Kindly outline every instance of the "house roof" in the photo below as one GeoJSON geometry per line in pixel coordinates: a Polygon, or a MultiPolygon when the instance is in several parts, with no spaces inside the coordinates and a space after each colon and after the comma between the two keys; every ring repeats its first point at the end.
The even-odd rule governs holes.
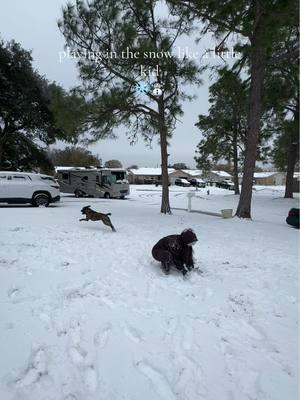
{"type": "Polygon", "coordinates": [[[66,167],[62,166],[55,166],[55,170],[56,172],[62,170],[90,170],[88,171],[96,170],[95,166],[88,169],[85,168],[87,167],[81,167],[65,166],[66,167]]]}
{"type": "Polygon", "coordinates": [[[274,171],[272,172],[255,172],[254,174],[254,178],[267,178],[274,175],[278,174],[278,172],[274,171]]]}
{"type": "MultiPolygon", "coordinates": [[[[162,174],[161,169],[162,168],[154,168],[142,167],[144,168],[133,169],[129,169],[129,172],[136,176],[159,176],[162,174]]],[[[169,174],[175,171],[175,169],[171,168],[169,168],[168,171],[169,174]]]]}
{"type": "Polygon", "coordinates": [[[232,177],[230,174],[224,171],[210,171],[213,173],[217,175],[217,176],[224,177],[224,178],[227,177],[229,178],[232,177]]]}
{"type": "Polygon", "coordinates": [[[196,170],[186,169],[182,169],[182,171],[187,174],[188,174],[193,177],[197,176],[201,176],[202,174],[202,170],[196,170]]]}

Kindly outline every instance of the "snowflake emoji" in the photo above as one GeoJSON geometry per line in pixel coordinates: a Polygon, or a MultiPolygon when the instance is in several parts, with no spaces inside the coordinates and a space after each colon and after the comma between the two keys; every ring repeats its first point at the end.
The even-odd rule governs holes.
{"type": "Polygon", "coordinates": [[[146,81],[140,81],[135,84],[135,88],[136,94],[146,94],[150,89],[150,84],[146,81]]]}

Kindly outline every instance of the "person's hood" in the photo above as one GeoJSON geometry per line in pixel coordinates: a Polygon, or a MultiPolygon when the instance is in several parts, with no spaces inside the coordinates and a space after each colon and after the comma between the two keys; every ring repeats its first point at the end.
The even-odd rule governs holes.
{"type": "Polygon", "coordinates": [[[194,242],[198,241],[196,234],[191,230],[193,229],[185,229],[181,234],[181,238],[182,240],[186,245],[194,242]]]}

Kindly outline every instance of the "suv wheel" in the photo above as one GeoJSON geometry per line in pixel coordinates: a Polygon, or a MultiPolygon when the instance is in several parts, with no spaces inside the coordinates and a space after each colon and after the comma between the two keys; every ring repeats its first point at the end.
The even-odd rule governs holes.
{"type": "Polygon", "coordinates": [[[107,191],[104,195],[105,200],[106,199],[109,199],[110,197],[110,195],[107,191]]]}
{"type": "Polygon", "coordinates": [[[33,204],[36,207],[48,207],[49,203],[50,203],[50,199],[48,195],[43,193],[39,194],[38,193],[35,197],[34,195],[33,204]]]}

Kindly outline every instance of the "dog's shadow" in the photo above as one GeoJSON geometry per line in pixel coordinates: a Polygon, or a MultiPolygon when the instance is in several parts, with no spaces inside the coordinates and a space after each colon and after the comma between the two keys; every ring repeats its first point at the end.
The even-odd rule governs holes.
{"type": "Polygon", "coordinates": [[[112,229],[108,227],[106,229],[104,224],[102,227],[100,223],[99,222],[99,226],[98,226],[90,224],[89,227],[86,223],[85,227],[81,221],[82,225],[81,228],[87,230],[93,231],[97,231],[105,234],[108,233],[115,233],[118,231],[116,230],[115,232],[111,230],[112,229]]]}

